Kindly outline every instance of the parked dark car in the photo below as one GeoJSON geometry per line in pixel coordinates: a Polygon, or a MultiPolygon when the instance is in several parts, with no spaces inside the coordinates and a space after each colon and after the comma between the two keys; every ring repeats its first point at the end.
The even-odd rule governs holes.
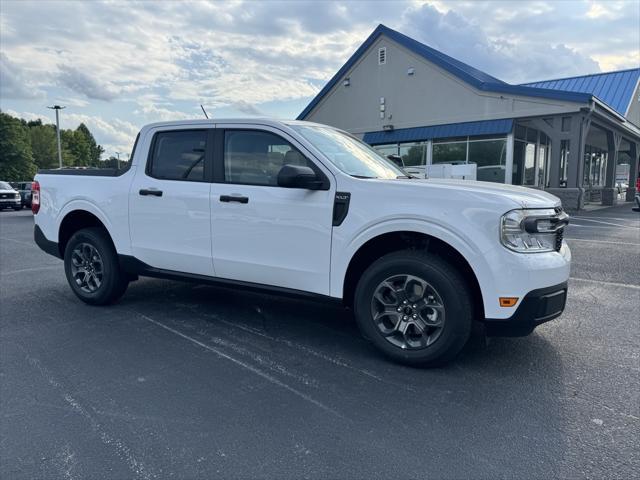
{"type": "Polygon", "coordinates": [[[7,208],[12,208],[15,210],[22,210],[22,201],[20,193],[13,188],[9,183],[0,180],[0,210],[7,208]]]}
{"type": "Polygon", "coordinates": [[[11,183],[14,187],[20,194],[22,207],[31,208],[31,201],[32,195],[31,188],[32,182],[23,182],[11,183]]]}

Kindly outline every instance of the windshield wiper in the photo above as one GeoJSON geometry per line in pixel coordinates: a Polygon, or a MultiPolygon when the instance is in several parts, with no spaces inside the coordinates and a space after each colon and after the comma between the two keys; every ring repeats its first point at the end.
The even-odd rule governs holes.
{"type": "Polygon", "coordinates": [[[378,177],[373,176],[369,176],[359,175],[352,174],[351,176],[355,178],[364,179],[377,179],[378,177]]]}

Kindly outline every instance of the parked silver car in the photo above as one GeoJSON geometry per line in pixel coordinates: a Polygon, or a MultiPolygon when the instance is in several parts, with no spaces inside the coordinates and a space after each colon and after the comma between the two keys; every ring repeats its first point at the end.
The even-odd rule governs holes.
{"type": "Polygon", "coordinates": [[[0,180],[0,210],[7,208],[12,208],[15,210],[22,210],[22,200],[19,192],[14,189],[9,183],[0,180]]]}

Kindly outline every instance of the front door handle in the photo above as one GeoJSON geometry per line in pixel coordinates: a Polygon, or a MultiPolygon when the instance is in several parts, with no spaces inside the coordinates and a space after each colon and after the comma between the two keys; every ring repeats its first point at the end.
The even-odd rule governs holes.
{"type": "Polygon", "coordinates": [[[153,196],[161,197],[164,193],[160,190],[156,189],[140,189],[139,191],[139,195],[146,196],[150,195],[153,196]]]}
{"type": "Polygon", "coordinates": [[[221,195],[218,199],[222,202],[236,202],[244,204],[248,204],[249,198],[244,196],[236,195],[221,195]]]}

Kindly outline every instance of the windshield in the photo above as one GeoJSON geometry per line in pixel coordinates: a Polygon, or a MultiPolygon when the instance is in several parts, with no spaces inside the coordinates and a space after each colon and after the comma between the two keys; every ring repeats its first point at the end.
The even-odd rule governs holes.
{"type": "Polygon", "coordinates": [[[405,177],[406,173],[401,170],[366,144],[355,138],[343,132],[327,127],[303,125],[290,125],[293,129],[304,137],[329,159],[334,165],[342,171],[354,177],[363,178],[395,179],[399,177],[405,177]]]}
{"type": "Polygon", "coordinates": [[[6,182],[0,181],[0,190],[13,190],[13,186],[12,188],[11,185],[6,182]]]}

